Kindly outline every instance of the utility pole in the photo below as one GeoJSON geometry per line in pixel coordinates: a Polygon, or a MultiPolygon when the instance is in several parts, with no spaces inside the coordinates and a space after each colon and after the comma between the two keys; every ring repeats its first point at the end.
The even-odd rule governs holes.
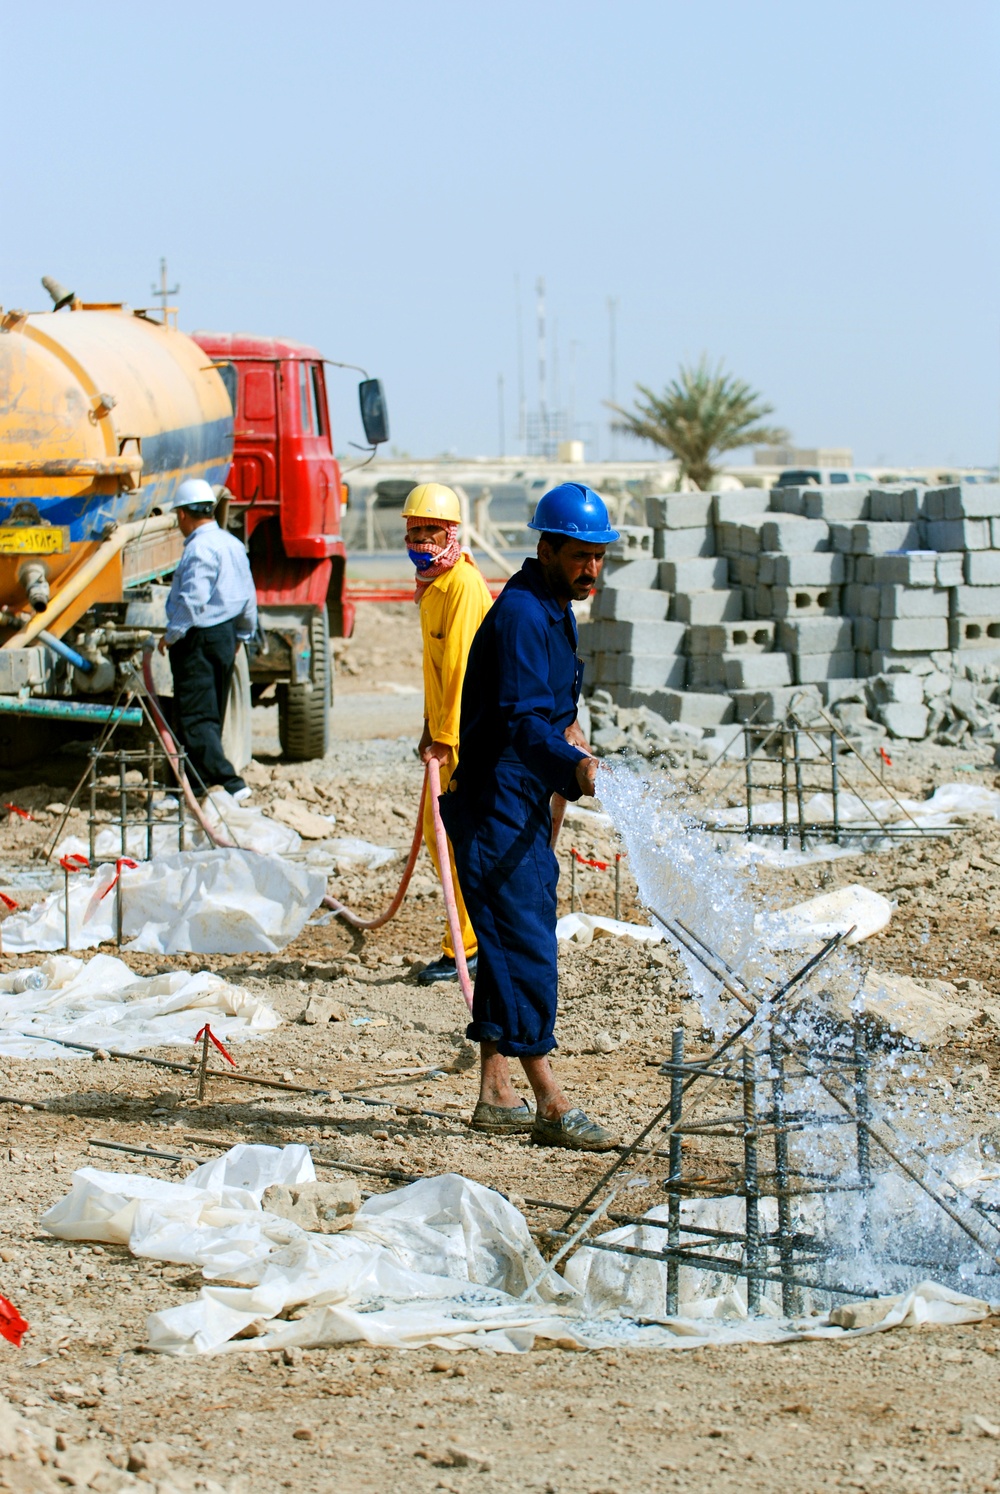
{"type": "Polygon", "coordinates": [[[151,294],[161,301],[162,319],[163,325],[167,325],[167,307],[169,299],[179,294],[180,288],[179,283],[172,288],[168,287],[167,264],[165,257],[160,258],[160,284],[158,288],[155,283],[151,287],[151,294]]]}
{"type": "Polygon", "coordinates": [[[536,284],[537,331],[538,349],[538,379],[540,436],[544,449],[548,440],[548,431],[546,349],[545,290],[544,277],[538,277],[536,284]]]}
{"type": "MultiPolygon", "coordinates": [[[[608,296],[607,301],[609,320],[609,401],[613,406],[617,401],[617,315],[619,298],[608,296]]],[[[615,415],[612,411],[610,419],[610,447],[612,460],[617,459],[617,441],[614,426],[615,415]]]]}
{"type": "Polygon", "coordinates": [[[505,455],[505,412],[504,389],[504,377],[502,372],[497,375],[499,455],[502,459],[505,455]]]}
{"type": "Polygon", "coordinates": [[[518,442],[523,446],[526,440],[526,403],[523,334],[519,275],[515,275],[515,305],[518,395],[518,442]]]}

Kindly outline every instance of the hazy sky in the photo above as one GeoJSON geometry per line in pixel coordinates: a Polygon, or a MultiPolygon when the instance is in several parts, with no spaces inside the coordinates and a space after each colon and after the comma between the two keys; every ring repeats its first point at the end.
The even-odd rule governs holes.
{"type": "MultiPolygon", "coordinates": [[[[180,285],[181,326],[288,334],[377,373],[386,381],[394,445],[415,454],[498,451],[498,374],[504,374],[507,452],[518,449],[515,277],[520,277],[528,406],[537,403],[534,283],[543,274],[564,406],[575,362],[575,411],[608,455],[608,296],[618,298],[618,396],[625,401],[637,380],[658,387],[704,350],[761,389],[800,444],[851,444],[859,461],[995,463],[1000,435],[1000,195],[998,191],[998,8],[994,0],[648,0],[503,0],[384,0],[271,3],[43,4],[6,7],[0,97],[4,150],[0,304],[42,307],[41,274],[54,274],[85,298],[146,302],[162,254],[180,285]]],[[[343,374],[332,390],[338,441],[360,438],[352,380],[343,374]]]]}

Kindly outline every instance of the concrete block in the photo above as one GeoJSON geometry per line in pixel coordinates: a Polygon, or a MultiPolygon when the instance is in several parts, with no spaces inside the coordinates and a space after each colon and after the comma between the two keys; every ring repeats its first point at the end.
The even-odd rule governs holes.
{"type": "Polygon", "coordinates": [[[949,590],[923,587],[913,589],[900,585],[879,587],[880,605],[879,618],[906,618],[947,617],[951,611],[950,602],[952,594],[949,590]]]}
{"type": "Polygon", "coordinates": [[[1000,614],[993,617],[970,617],[966,616],[951,618],[949,644],[951,650],[984,649],[995,649],[1000,647],[1000,614]]]}
{"type": "Polygon", "coordinates": [[[920,525],[916,523],[879,523],[868,521],[849,526],[831,525],[831,543],[833,548],[858,555],[880,555],[890,552],[920,549],[921,544],[920,525]]]}
{"type": "Polygon", "coordinates": [[[752,717],[755,723],[762,724],[785,720],[794,701],[797,713],[801,712],[806,718],[818,711],[821,705],[820,693],[815,685],[802,688],[795,686],[776,687],[768,689],[733,692],[733,698],[736,720],[747,721],[752,717]]]}
{"type": "Polygon", "coordinates": [[[880,708],[879,717],[891,736],[899,739],[922,740],[927,734],[929,711],[924,704],[894,703],[880,708]]]}
{"type": "Polygon", "coordinates": [[[856,651],[870,652],[877,647],[878,637],[878,624],[877,619],[866,616],[856,616],[853,620],[853,643],[856,651]]]}
{"type": "Polygon", "coordinates": [[[908,672],[897,672],[873,677],[868,683],[869,694],[873,705],[880,706],[891,703],[902,703],[907,704],[922,703],[924,699],[924,689],[921,677],[908,672]]]}
{"type": "Polygon", "coordinates": [[[869,491],[867,487],[845,486],[832,489],[809,488],[803,491],[803,514],[812,519],[822,519],[830,523],[854,523],[869,517],[869,491]]]}
{"type": "Polygon", "coordinates": [[[958,649],[946,656],[950,666],[957,671],[973,670],[978,672],[982,669],[987,668],[1000,671],[1000,642],[993,640],[993,647],[973,647],[958,649]]]}
{"type": "Polygon", "coordinates": [[[782,653],[760,654],[728,654],[723,656],[726,688],[732,691],[758,689],[792,684],[791,666],[788,656],[782,653]]]}
{"type": "Polygon", "coordinates": [[[804,619],[787,619],[780,622],[776,630],[776,645],[778,649],[793,653],[814,654],[830,653],[840,650],[853,650],[852,622],[847,618],[821,616],[804,619]]]}
{"type": "Polygon", "coordinates": [[[713,692],[726,689],[725,663],[721,654],[712,654],[688,658],[685,684],[688,690],[713,692]]]}
{"type": "Polygon", "coordinates": [[[808,553],[788,554],[772,552],[763,552],[757,557],[758,581],[764,584],[791,587],[826,587],[832,585],[839,586],[847,580],[845,555],[830,551],[820,551],[808,553]]]}
{"type": "Polygon", "coordinates": [[[657,541],[656,550],[657,558],[676,561],[693,558],[711,556],[716,553],[715,528],[711,527],[674,530],[659,529],[654,531],[657,541]]]}
{"type": "Polygon", "coordinates": [[[623,656],[619,654],[601,651],[594,654],[590,679],[593,684],[600,687],[617,684],[619,679],[619,662],[623,656]]]}
{"type": "Polygon", "coordinates": [[[841,588],[836,586],[817,587],[813,586],[776,586],[767,589],[770,593],[770,611],[767,615],[778,618],[805,616],[819,616],[840,614],[841,609],[841,588]]]}
{"type": "Polygon", "coordinates": [[[884,585],[896,585],[908,587],[933,587],[937,582],[937,567],[938,557],[934,551],[913,551],[902,554],[885,554],[857,557],[857,579],[884,585]]]}
{"type": "Polygon", "coordinates": [[[769,491],[769,500],[768,507],[770,512],[790,514],[805,517],[804,498],[806,490],[800,487],[791,488],[787,487],[772,487],[769,491]]]}
{"type": "Polygon", "coordinates": [[[634,560],[606,560],[601,575],[601,585],[606,588],[628,587],[634,589],[652,589],[657,586],[659,571],[659,563],[654,557],[634,560]]]}
{"type": "Polygon", "coordinates": [[[872,659],[872,654],[861,649],[856,649],[855,653],[856,661],[856,674],[860,677],[865,677],[873,672],[872,659]]]}
{"type": "Polygon", "coordinates": [[[751,587],[757,585],[758,575],[758,565],[759,557],[755,555],[751,556],[740,555],[728,558],[728,577],[730,586],[751,587]]]}
{"type": "Polygon", "coordinates": [[[957,495],[960,491],[957,486],[946,486],[948,487],[928,488],[925,493],[923,506],[925,519],[936,522],[946,519],[945,508],[951,494],[957,495]]]}
{"type": "Polygon", "coordinates": [[[913,653],[879,648],[871,652],[869,674],[876,674],[898,672],[911,672],[922,676],[932,673],[936,667],[930,650],[926,653],[913,653]]]}
{"type": "Polygon", "coordinates": [[[657,589],[601,588],[597,590],[592,603],[592,619],[599,620],[639,622],[666,620],[672,599],[668,592],[657,589]]]}
{"type": "Polygon", "coordinates": [[[730,590],[716,590],[677,592],[673,605],[673,616],[676,621],[697,625],[739,620],[743,617],[743,589],[730,590]]]}
{"type": "Polygon", "coordinates": [[[737,556],[741,553],[740,548],[740,523],[735,520],[727,520],[715,525],[716,548],[720,554],[728,556],[737,556]]]}
{"type": "Polygon", "coordinates": [[[611,544],[606,553],[611,560],[633,560],[653,557],[653,530],[650,526],[618,525],[619,539],[611,544]]]}
{"type": "Polygon", "coordinates": [[[1000,519],[995,518],[990,520],[991,532],[991,548],[1000,549],[1000,519]]]}
{"type": "Polygon", "coordinates": [[[881,650],[900,652],[928,652],[949,647],[948,620],[944,618],[911,618],[907,619],[881,619],[878,625],[878,643],[881,650]]]}
{"type": "Polygon", "coordinates": [[[925,528],[928,546],[939,551],[982,550],[991,548],[990,519],[958,519],[925,523],[925,528]]]}
{"type": "Polygon", "coordinates": [[[687,678],[687,660],[683,654],[655,656],[644,655],[621,654],[616,656],[618,661],[616,684],[644,689],[665,687],[682,688],[687,678]]]}
{"type": "Polygon", "coordinates": [[[764,548],[762,542],[762,531],[764,520],[758,522],[751,520],[739,525],[738,533],[739,537],[739,554],[755,556],[764,548]]]}
{"type": "Polygon", "coordinates": [[[755,516],[768,511],[769,496],[763,489],[745,489],[729,492],[713,494],[713,517],[716,525],[731,521],[744,522],[751,516],[755,516]]]}
{"type": "Polygon", "coordinates": [[[713,507],[713,495],[709,493],[677,493],[646,498],[645,503],[645,518],[647,524],[655,528],[682,529],[707,527],[714,522],[713,507]]]}
{"type": "Polygon", "coordinates": [[[666,559],[661,563],[659,571],[659,585],[664,591],[674,592],[701,590],[727,586],[729,577],[727,562],[724,557],[689,559],[666,559]]]}
{"type": "Polygon", "coordinates": [[[746,617],[769,619],[772,615],[772,587],[759,584],[753,588],[746,590],[747,601],[745,602],[744,611],[746,617]]]}
{"type": "Polygon", "coordinates": [[[831,707],[840,702],[853,701],[865,702],[867,698],[866,691],[866,681],[856,678],[844,678],[842,679],[830,680],[818,686],[821,698],[827,707],[831,707]]]}
{"type": "Polygon", "coordinates": [[[766,620],[751,621],[693,626],[688,631],[687,647],[690,655],[714,655],[737,652],[755,654],[766,652],[774,647],[774,623],[766,620]]]}
{"type": "Polygon", "coordinates": [[[686,630],[684,624],[668,621],[650,621],[644,622],[613,621],[602,623],[601,645],[604,650],[639,655],[666,655],[678,653],[683,647],[686,630]]]}
{"type": "Polygon", "coordinates": [[[947,552],[938,554],[936,564],[936,584],[940,587],[950,587],[962,584],[965,579],[965,562],[969,554],[982,552],[947,552]]]}
{"type": "Polygon", "coordinates": [[[800,685],[820,682],[832,678],[853,678],[855,673],[855,653],[853,648],[821,654],[797,654],[793,660],[795,682],[800,685]]]}
{"type": "Polygon", "coordinates": [[[960,585],[953,588],[950,593],[951,603],[951,614],[956,617],[979,618],[993,616],[1000,616],[1000,586],[968,585],[960,585]]]}
{"type": "Polygon", "coordinates": [[[721,692],[703,693],[681,690],[669,689],[643,692],[643,702],[638,699],[639,692],[634,692],[631,703],[638,706],[641,702],[671,723],[679,723],[704,728],[728,724],[734,720],[735,713],[733,700],[729,695],[721,692]]]}
{"type": "Polygon", "coordinates": [[[577,651],[580,656],[591,654],[597,651],[601,634],[601,630],[599,620],[595,619],[578,624],[578,646],[577,651]]]}
{"type": "Polygon", "coordinates": [[[944,520],[992,518],[1000,516],[1000,484],[971,484],[965,483],[960,486],[946,490],[943,516],[944,520]]]}
{"type": "Polygon", "coordinates": [[[829,547],[829,526],[826,522],[791,516],[778,516],[770,519],[764,523],[760,531],[761,549],[791,555],[826,551],[829,547]]]}
{"type": "Polygon", "coordinates": [[[841,595],[842,609],[845,615],[856,618],[861,617],[878,618],[880,603],[880,588],[873,585],[865,585],[855,582],[842,588],[841,595]]]}
{"type": "Polygon", "coordinates": [[[991,549],[967,552],[963,558],[963,567],[964,581],[970,586],[989,586],[1000,585],[1000,551],[991,549]]]}
{"type": "Polygon", "coordinates": [[[874,521],[891,522],[911,522],[921,518],[922,500],[922,492],[914,488],[873,488],[869,494],[869,518],[874,521]]]}

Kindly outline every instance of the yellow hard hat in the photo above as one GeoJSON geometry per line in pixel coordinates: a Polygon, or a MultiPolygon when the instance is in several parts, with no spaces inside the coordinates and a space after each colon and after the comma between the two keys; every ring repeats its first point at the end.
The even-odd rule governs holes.
{"type": "Polygon", "coordinates": [[[461,522],[461,510],[458,496],[452,488],[438,483],[431,482],[417,485],[410,491],[402,511],[403,518],[416,517],[443,522],[461,522]]]}

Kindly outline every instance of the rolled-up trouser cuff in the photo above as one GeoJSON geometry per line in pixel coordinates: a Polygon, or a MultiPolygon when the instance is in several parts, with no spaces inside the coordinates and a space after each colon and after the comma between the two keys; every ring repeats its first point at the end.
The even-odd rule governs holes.
{"type": "Polygon", "coordinates": [[[467,1027],[466,1036],[469,1040],[480,1043],[487,1042],[495,1044],[502,1055],[517,1058],[526,1058],[543,1056],[558,1046],[554,1035],[544,1038],[533,1044],[525,1044],[505,1039],[501,1029],[494,1023],[472,1021],[467,1027]]]}

